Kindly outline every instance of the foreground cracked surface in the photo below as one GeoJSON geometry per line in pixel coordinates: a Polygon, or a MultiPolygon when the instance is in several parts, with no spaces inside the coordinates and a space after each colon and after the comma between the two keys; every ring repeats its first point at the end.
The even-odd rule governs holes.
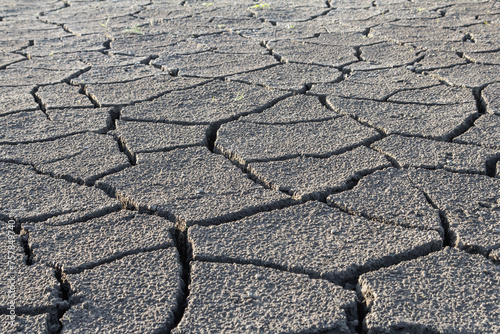
{"type": "Polygon", "coordinates": [[[215,0],[34,1],[16,0],[0,2],[0,311],[1,331],[7,333],[438,333],[500,333],[500,154],[500,8],[497,1],[467,2],[463,0],[433,1],[215,0]]]}

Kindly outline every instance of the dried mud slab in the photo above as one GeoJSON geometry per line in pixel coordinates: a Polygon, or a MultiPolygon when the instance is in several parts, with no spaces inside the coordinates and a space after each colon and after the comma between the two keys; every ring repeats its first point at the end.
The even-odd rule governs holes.
{"type": "Polygon", "coordinates": [[[106,40],[104,34],[91,34],[93,35],[81,36],[73,36],[51,39],[38,39],[35,44],[25,49],[24,52],[31,57],[49,57],[55,54],[60,54],[71,53],[76,50],[81,51],[101,51],[105,49],[104,45],[103,45],[106,40]]]}
{"type": "Polygon", "coordinates": [[[278,56],[282,62],[288,62],[315,65],[320,65],[334,67],[340,67],[358,61],[358,59],[355,54],[355,49],[351,47],[339,45],[335,46],[313,43],[308,43],[309,40],[304,40],[300,41],[296,40],[280,40],[282,41],[271,42],[266,45],[272,51],[273,55],[278,56]]]}
{"type": "Polygon", "coordinates": [[[271,107],[259,113],[251,114],[245,117],[241,118],[242,121],[263,124],[279,124],[294,123],[310,121],[320,121],[340,117],[341,115],[327,108],[321,104],[320,100],[316,97],[304,95],[294,95],[276,103],[271,107]]]}
{"type": "Polygon", "coordinates": [[[427,200],[424,194],[413,185],[406,171],[391,168],[381,171],[377,171],[361,180],[352,190],[332,195],[328,197],[328,203],[341,209],[389,224],[424,230],[434,230],[443,235],[443,230],[438,212],[427,200]]]}
{"type": "Polygon", "coordinates": [[[69,85],[65,83],[47,86],[43,86],[38,89],[35,95],[40,99],[41,103],[45,109],[61,108],[77,108],[88,107],[90,108],[94,106],[87,96],[79,93],[80,89],[79,87],[69,85]]]}
{"type": "Polygon", "coordinates": [[[4,129],[0,135],[0,144],[6,144],[27,143],[47,140],[51,140],[88,131],[103,133],[107,131],[111,123],[111,116],[108,110],[103,108],[95,109],[90,109],[82,108],[80,109],[52,109],[46,114],[39,110],[31,112],[27,111],[8,115],[0,118],[0,126],[4,129]]]}
{"type": "Polygon", "coordinates": [[[286,124],[259,124],[247,122],[242,119],[238,121],[222,125],[218,132],[217,140],[215,144],[217,150],[243,164],[251,162],[275,159],[293,158],[303,155],[311,156],[328,155],[336,153],[341,153],[346,150],[378,138],[379,134],[374,130],[363,126],[349,117],[340,117],[322,122],[310,122],[286,124]]]}
{"type": "Polygon", "coordinates": [[[430,50],[423,53],[424,58],[414,64],[413,63],[414,69],[417,73],[431,71],[443,68],[449,68],[458,65],[462,65],[467,64],[467,60],[457,55],[457,52],[446,52],[430,50]]]}
{"type": "Polygon", "coordinates": [[[114,193],[124,202],[136,208],[151,210],[167,216],[182,226],[197,224],[209,224],[232,220],[251,213],[270,209],[291,202],[291,198],[277,191],[266,189],[252,181],[228,160],[221,156],[210,153],[206,147],[194,147],[166,152],[139,154],[137,165],[112,175],[107,176],[98,182],[98,186],[114,193]]]}
{"type": "Polygon", "coordinates": [[[109,197],[101,190],[80,185],[36,173],[31,167],[6,163],[0,163],[0,198],[2,205],[0,209],[0,217],[10,217],[22,221],[37,221],[60,215],[71,213],[81,218],[115,210],[120,207],[119,201],[109,197]]]}
{"type": "Polygon", "coordinates": [[[112,133],[116,135],[129,150],[134,153],[141,153],[157,151],[164,151],[191,146],[200,146],[205,144],[206,140],[206,133],[208,129],[208,125],[186,125],[163,123],[141,122],[126,122],[118,120],[116,123],[116,129],[112,133]]]}
{"type": "Polygon", "coordinates": [[[261,110],[270,105],[275,101],[285,95],[284,93],[237,82],[224,81],[216,80],[200,86],[189,89],[168,93],[154,100],[123,108],[121,120],[136,120],[166,122],[164,121],[192,124],[205,124],[214,123],[220,120],[230,120],[240,115],[244,115],[261,110]]]}
{"type": "Polygon", "coordinates": [[[497,319],[500,315],[499,300],[500,273],[499,268],[481,256],[468,254],[452,248],[447,248],[441,251],[397,265],[362,275],[359,280],[358,288],[365,299],[369,310],[362,326],[370,333],[420,333],[424,332],[449,333],[497,333],[500,329],[497,319]]]}
{"type": "Polygon", "coordinates": [[[341,82],[335,83],[318,84],[313,86],[310,91],[312,93],[326,95],[333,97],[357,98],[383,101],[395,93],[400,91],[413,89],[415,90],[440,84],[439,80],[434,78],[414,73],[404,68],[394,68],[392,69],[383,69],[371,71],[355,71],[341,82]]]}
{"type": "Polygon", "coordinates": [[[441,140],[450,140],[460,129],[465,128],[472,118],[477,114],[476,105],[472,102],[460,104],[448,105],[436,105],[404,104],[336,97],[328,97],[327,100],[333,109],[340,113],[350,115],[361,122],[366,123],[382,131],[387,134],[399,134],[407,136],[416,136],[441,140]]]}
{"type": "Polygon", "coordinates": [[[490,164],[500,157],[500,151],[469,145],[462,145],[413,137],[405,137],[397,135],[391,135],[373,144],[372,147],[396,161],[398,165],[404,168],[412,167],[416,167],[436,169],[444,169],[456,172],[473,173],[485,174],[489,172],[490,164]]]}
{"type": "Polygon", "coordinates": [[[184,316],[172,333],[208,333],[222,331],[227,333],[258,332],[286,333],[297,332],[332,331],[338,333],[351,333],[357,321],[348,319],[356,314],[355,292],[345,290],[340,287],[326,281],[311,279],[305,275],[290,273],[248,264],[244,265],[220,263],[208,263],[195,261],[191,265],[191,281],[187,307],[184,316]]]}
{"type": "Polygon", "coordinates": [[[457,137],[453,140],[454,142],[471,144],[483,146],[487,148],[492,148],[498,150],[500,149],[500,116],[494,115],[485,114],[478,119],[474,122],[474,126],[470,128],[467,132],[457,137]]]}
{"type": "Polygon", "coordinates": [[[0,70],[0,87],[19,87],[28,86],[33,87],[37,85],[45,85],[61,83],[65,79],[75,74],[75,69],[63,70],[58,70],[39,68],[23,68],[25,67],[17,68],[13,67],[0,70]]]}
{"type": "Polygon", "coordinates": [[[459,32],[448,29],[444,29],[440,27],[424,27],[416,25],[410,26],[399,25],[396,23],[385,23],[373,28],[371,32],[373,37],[391,41],[400,44],[407,44],[416,45],[423,49],[427,49],[441,51],[459,51],[463,45],[462,36],[459,32]]]}
{"type": "Polygon", "coordinates": [[[178,77],[173,77],[167,74],[159,74],[130,81],[102,84],[98,83],[88,84],[84,84],[84,91],[98,106],[104,106],[125,105],[149,101],[159,97],[169,92],[186,89],[197,86],[208,80],[202,79],[178,77]]]}
{"type": "Polygon", "coordinates": [[[500,83],[495,83],[490,85],[483,89],[481,93],[484,100],[486,104],[486,111],[489,113],[494,114],[500,116],[500,83]]]}
{"type": "Polygon", "coordinates": [[[444,212],[446,218],[445,222],[448,226],[448,237],[452,246],[472,251],[486,254],[492,249],[498,248],[500,241],[500,179],[481,175],[452,173],[440,170],[435,171],[418,169],[409,171],[409,176],[415,186],[425,192],[430,201],[440,210],[444,212]]]}
{"type": "Polygon", "coordinates": [[[323,2],[302,2],[296,5],[282,2],[274,2],[270,4],[260,3],[250,5],[247,10],[259,19],[275,22],[287,22],[291,21],[298,22],[309,20],[326,12],[328,9],[323,2]]]}
{"type": "MultiPolygon", "coordinates": [[[[28,333],[47,333],[47,322],[48,314],[30,315],[31,316],[21,315],[14,315],[13,318],[9,315],[2,314],[0,317],[0,324],[5,334],[28,333]]],[[[58,328],[53,328],[53,330],[58,330],[58,328]]]]}
{"type": "Polygon", "coordinates": [[[70,299],[71,307],[62,318],[63,333],[87,333],[91,331],[99,331],[119,333],[142,332],[154,332],[165,331],[173,326],[174,318],[174,313],[179,307],[182,294],[181,266],[177,252],[175,248],[167,249],[127,256],[114,262],[107,264],[73,275],[66,275],[71,285],[70,299]]]}
{"type": "Polygon", "coordinates": [[[381,65],[387,67],[403,66],[412,64],[419,59],[419,50],[411,46],[401,45],[385,42],[367,46],[360,46],[360,57],[371,65],[381,65]]]}
{"type": "MultiPolygon", "coordinates": [[[[117,55],[125,55],[137,57],[166,55],[179,54],[192,54],[209,51],[210,49],[204,46],[198,45],[194,43],[189,43],[182,41],[186,39],[186,37],[181,35],[176,35],[177,31],[172,33],[148,34],[133,37],[129,36],[118,36],[111,41],[110,46],[111,47],[110,52],[117,55]]],[[[144,29],[144,26],[139,29],[144,29]]]]}
{"type": "Polygon", "coordinates": [[[28,59],[24,56],[18,54],[5,52],[0,53],[0,68],[4,68],[11,64],[27,60],[28,59]]]}
{"type": "Polygon", "coordinates": [[[378,169],[391,166],[390,162],[381,155],[363,146],[350,151],[325,158],[303,157],[299,157],[287,160],[249,163],[247,166],[248,171],[267,186],[274,189],[289,193],[295,199],[303,201],[312,198],[321,199],[326,195],[334,191],[344,190],[355,181],[364,175],[378,169]]]}
{"type": "Polygon", "coordinates": [[[130,166],[129,162],[126,155],[120,151],[118,144],[111,136],[89,132],[61,138],[56,140],[26,144],[8,145],[0,145],[0,161],[11,162],[34,165],[37,170],[51,175],[58,178],[62,178],[79,183],[91,184],[100,177],[120,170],[130,166]]]}
{"type": "Polygon", "coordinates": [[[54,72],[61,71],[72,71],[71,77],[79,74],[84,71],[88,70],[89,66],[76,55],[82,51],[78,51],[78,53],[64,54],[54,54],[48,57],[33,56],[24,62],[20,62],[10,65],[7,69],[22,71],[29,69],[38,70],[36,69],[46,70],[54,72]]]}
{"type": "Polygon", "coordinates": [[[182,55],[176,54],[168,54],[157,58],[151,61],[153,65],[171,73],[184,76],[192,76],[208,78],[219,78],[245,72],[253,71],[271,66],[278,63],[271,55],[255,54],[230,54],[210,52],[202,52],[204,53],[182,55]]]}
{"type": "Polygon", "coordinates": [[[145,64],[138,64],[134,65],[117,67],[95,67],[75,78],[71,80],[71,83],[75,85],[102,84],[134,81],[143,78],[158,75],[162,75],[161,71],[145,64]]]}
{"type": "Polygon", "coordinates": [[[101,217],[82,222],[61,226],[44,223],[35,224],[26,227],[29,231],[29,245],[33,253],[33,262],[41,263],[64,269],[64,273],[76,273],[117,259],[127,255],[175,246],[171,233],[174,225],[163,218],[126,211],[121,211],[101,217]]]}
{"type": "Polygon", "coordinates": [[[440,249],[442,243],[440,235],[435,231],[425,231],[388,225],[344,213],[319,202],[309,202],[305,204],[259,214],[237,221],[217,226],[196,226],[189,229],[188,238],[192,246],[193,260],[220,262],[251,263],[293,272],[306,273],[315,277],[320,277],[339,284],[350,282],[362,273],[420,256],[440,249]]]}
{"type": "Polygon", "coordinates": [[[14,301],[14,310],[16,315],[24,314],[35,315],[41,313],[46,313],[53,310],[56,304],[62,301],[62,296],[58,282],[52,269],[42,265],[27,265],[28,260],[26,257],[21,236],[17,234],[12,233],[13,231],[6,222],[0,221],[2,229],[0,232],[0,240],[4,246],[2,254],[0,254],[1,266],[0,276],[2,283],[0,286],[0,313],[10,315],[10,309],[12,309],[12,301],[14,301]]]}
{"type": "Polygon", "coordinates": [[[198,46],[202,49],[210,50],[226,54],[268,54],[268,51],[257,41],[242,37],[238,34],[225,32],[221,34],[212,34],[188,39],[188,41],[198,46]]]}
{"type": "Polygon", "coordinates": [[[0,116],[1,116],[18,111],[32,111],[39,108],[37,104],[30,93],[32,87],[0,87],[0,116]]]}
{"type": "Polygon", "coordinates": [[[500,81],[500,76],[499,72],[500,66],[492,65],[466,64],[465,65],[457,66],[450,68],[440,69],[429,73],[432,76],[445,81],[456,86],[473,88],[500,81]]]}
{"type": "Polygon", "coordinates": [[[291,63],[286,63],[275,66],[246,73],[239,74],[229,77],[230,80],[240,81],[263,86],[274,89],[297,91],[302,91],[314,84],[336,82],[340,81],[343,73],[332,67],[319,66],[315,65],[291,63]]]}
{"type": "Polygon", "coordinates": [[[475,100],[471,90],[469,89],[444,85],[438,85],[425,88],[403,90],[395,93],[386,100],[390,102],[411,103],[417,103],[431,105],[447,105],[452,109],[454,104],[475,103],[475,100]]]}

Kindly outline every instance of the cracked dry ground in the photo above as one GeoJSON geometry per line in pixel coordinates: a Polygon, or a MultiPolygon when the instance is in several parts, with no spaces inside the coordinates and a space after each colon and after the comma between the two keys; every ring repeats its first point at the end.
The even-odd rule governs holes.
{"type": "Polygon", "coordinates": [[[26,1],[0,1],[0,203],[1,279],[0,311],[1,333],[500,333],[500,4],[496,1],[313,0],[264,2],[221,0],[26,1]],[[15,280],[15,320],[11,316],[11,280],[15,280]]]}

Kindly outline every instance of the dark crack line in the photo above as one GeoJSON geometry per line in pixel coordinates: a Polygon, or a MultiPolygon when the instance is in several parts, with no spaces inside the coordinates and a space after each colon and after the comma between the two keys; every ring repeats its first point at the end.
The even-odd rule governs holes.
{"type": "Polygon", "coordinates": [[[361,179],[377,171],[387,168],[389,166],[383,166],[356,171],[343,181],[343,184],[338,186],[330,187],[324,190],[318,190],[303,194],[297,193],[286,187],[283,187],[271,180],[268,180],[264,177],[259,175],[259,173],[252,168],[252,165],[247,167],[244,167],[248,172],[250,178],[255,180],[255,182],[262,184],[267,188],[277,190],[289,195],[293,199],[303,203],[310,201],[319,201],[327,204],[327,199],[330,195],[339,193],[353,189],[361,179]]]}
{"type": "Polygon", "coordinates": [[[174,313],[174,320],[172,326],[167,329],[170,334],[171,330],[177,327],[181,321],[184,315],[188,305],[188,298],[190,293],[191,275],[190,259],[188,253],[191,247],[187,238],[187,230],[181,231],[176,229],[174,233],[174,238],[175,246],[179,255],[180,260],[182,268],[181,278],[183,282],[182,295],[182,299],[178,303],[177,307],[174,313]]]}
{"type": "Polygon", "coordinates": [[[18,63],[30,60],[26,57],[27,56],[22,55],[27,58],[26,59],[22,59],[6,64],[0,66],[0,70],[4,70],[10,66],[15,64],[18,63]]]}
{"type": "MultiPolygon", "coordinates": [[[[216,79],[207,79],[207,81],[200,82],[200,83],[181,88],[167,90],[144,99],[139,100],[135,100],[127,103],[118,104],[100,103],[96,96],[88,91],[88,86],[93,84],[77,84],[82,88],[93,104],[99,107],[116,107],[121,108],[127,106],[131,106],[145,102],[150,102],[155,100],[167,94],[174,92],[178,92],[188,90],[202,86],[211,83],[216,79]]],[[[208,123],[183,122],[173,123],[176,121],[165,121],[165,123],[178,124],[187,125],[204,124],[208,123]]],[[[137,81],[143,79],[155,76],[153,75],[151,76],[145,77],[138,79],[125,82],[118,82],[110,83],[108,84],[123,83],[128,83],[133,81],[137,81]]],[[[136,119],[129,119],[127,120],[140,121],[146,121],[148,120],[136,119]]],[[[154,122],[162,122],[161,120],[154,122]]]]}
{"type": "Polygon", "coordinates": [[[434,209],[438,210],[440,219],[441,219],[441,224],[444,230],[443,247],[454,247],[459,248],[464,251],[470,254],[478,254],[482,255],[487,258],[490,251],[479,245],[472,245],[474,244],[466,245],[460,245],[459,242],[460,236],[454,231],[450,228],[446,210],[441,210],[438,206],[426,192],[418,187],[411,178],[409,175],[407,179],[411,182],[415,189],[418,189],[425,197],[427,201],[434,209]]]}
{"type": "Polygon", "coordinates": [[[63,329],[62,319],[71,306],[69,300],[72,294],[71,285],[64,270],[60,267],[55,267],[55,276],[59,284],[60,288],[62,302],[55,303],[57,314],[49,318],[49,322],[51,322],[56,325],[54,329],[53,334],[60,334],[63,329]]]}
{"type": "Polygon", "coordinates": [[[72,84],[71,82],[72,80],[77,78],[81,75],[91,70],[93,68],[90,66],[88,66],[83,69],[79,70],[62,80],[62,82],[64,82],[70,85],[72,84]]]}
{"type": "MultiPolygon", "coordinates": [[[[80,88],[79,89],[78,93],[85,96],[92,104],[94,108],[98,108],[102,106],[100,104],[97,100],[93,94],[88,94],[85,89],[85,85],[79,85],[80,88]]],[[[70,84],[68,84],[72,86],[74,85],[70,84]]]]}
{"type": "Polygon", "coordinates": [[[474,126],[475,121],[481,117],[483,115],[480,113],[475,113],[471,115],[470,115],[458,126],[452,131],[450,132],[448,137],[446,141],[452,142],[454,139],[463,134],[469,130],[474,126]]]}
{"type": "Polygon", "coordinates": [[[166,152],[170,152],[175,150],[182,149],[197,147],[206,147],[206,145],[205,141],[201,141],[201,142],[193,144],[177,145],[164,147],[156,149],[151,149],[139,150],[134,152],[134,155],[139,154],[155,153],[166,152]]]}
{"type": "MultiPolygon", "coordinates": [[[[123,251],[95,261],[86,263],[76,267],[64,268],[64,274],[78,274],[88,270],[91,270],[100,266],[106,264],[112,263],[131,255],[135,255],[139,254],[152,252],[163,249],[167,249],[172,247],[171,243],[165,242],[167,243],[159,244],[153,246],[134,249],[123,251]]],[[[50,263],[48,264],[56,269],[61,268],[60,264],[56,263],[50,263]]]]}
{"type": "Polygon", "coordinates": [[[280,64],[278,61],[276,64],[272,64],[262,67],[234,73],[219,75],[221,76],[214,76],[208,77],[204,76],[186,75],[179,73],[179,69],[172,69],[166,68],[162,65],[161,70],[169,72],[173,71],[177,71],[178,74],[176,76],[196,78],[205,79],[209,80],[212,79],[231,79],[232,76],[250,73],[262,71],[272,68],[276,66],[279,66],[280,64]]]}
{"type": "Polygon", "coordinates": [[[193,259],[190,253],[190,260],[213,263],[227,263],[244,265],[249,264],[256,266],[278,270],[283,272],[307,275],[311,279],[325,280],[349,290],[353,290],[361,275],[366,273],[375,271],[395,265],[400,263],[418,258],[440,250],[428,244],[413,247],[412,251],[405,254],[402,252],[394,256],[389,255],[379,258],[373,263],[369,263],[362,265],[358,265],[353,271],[353,268],[346,268],[345,272],[329,273],[319,272],[312,269],[303,268],[298,265],[283,266],[278,263],[270,261],[255,259],[246,260],[227,256],[219,256],[215,257],[209,256],[199,256],[193,259]],[[345,278],[338,277],[343,275],[345,278]]]}
{"type": "Polygon", "coordinates": [[[21,236],[21,240],[25,255],[25,264],[30,267],[33,263],[33,250],[30,243],[29,238],[30,232],[21,226],[20,234],[21,236]]]}
{"type": "MultiPolygon", "coordinates": [[[[82,35],[78,34],[77,34],[68,29],[67,28],[63,23],[57,23],[42,19],[41,17],[37,17],[38,20],[43,23],[56,26],[60,28],[64,31],[74,36],[76,36],[80,37],[82,35]]],[[[64,6],[63,8],[65,8],[64,6]]]]}
{"type": "Polygon", "coordinates": [[[449,223],[446,216],[446,213],[438,207],[428,194],[416,184],[408,174],[407,179],[410,183],[414,189],[418,190],[425,198],[429,205],[436,210],[437,210],[441,221],[441,225],[444,233],[442,234],[443,240],[443,248],[448,246],[449,247],[453,247],[455,244],[453,233],[449,230],[449,223]]]}
{"type": "Polygon", "coordinates": [[[229,118],[219,120],[210,124],[209,128],[207,129],[205,142],[210,152],[214,153],[215,149],[215,143],[217,139],[217,133],[221,126],[231,122],[236,121],[245,116],[252,114],[259,114],[272,107],[278,103],[290,97],[294,96],[293,92],[283,95],[268,102],[264,105],[247,112],[244,112],[229,118]]]}
{"type": "Polygon", "coordinates": [[[336,110],[328,101],[325,96],[320,96],[320,102],[328,109],[351,118],[363,126],[373,130],[377,131],[380,137],[379,139],[382,139],[389,135],[384,129],[376,127],[368,122],[370,121],[365,121],[361,119],[356,115],[344,112],[341,110],[336,110]]]}
{"type": "Polygon", "coordinates": [[[25,112],[34,112],[40,109],[35,107],[34,108],[22,109],[12,111],[1,113],[0,114],[0,118],[7,116],[8,116],[25,112]]]}
{"type": "Polygon", "coordinates": [[[113,134],[114,139],[116,140],[119,148],[121,152],[123,152],[127,157],[131,165],[134,166],[137,164],[137,157],[136,153],[131,150],[127,145],[125,141],[122,137],[117,134],[113,134]]]}
{"type": "Polygon", "coordinates": [[[381,154],[391,163],[393,167],[398,169],[402,169],[402,167],[399,163],[396,158],[395,158],[388,153],[386,152],[384,152],[384,150],[374,145],[379,141],[376,141],[370,145],[370,148],[381,154]]]}
{"type": "Polygon", "coordinates": [[[52,120],[50,116],[47,112],[46,105],[41,99],[38,95],[37,93],[40,86],[36,85],[30,92],[34,99],[34,100],[38,105],[40,109],[44,114],[49,121],[53,121],[52,120]]]}
{"type": "Polygon", "coordinates": [[[90,131],[83,130],[81,131],[77,131],[63,134],[54,136],[48,138],[32,140],[22,141],[13,142],[5,141],[0,141],[0,145],[9,145],[14,146],[20,144],[25,144],[38,143],[55,141],[59,139],[68,137],[80,134],[92,132],[96,133],[100,133],[102,132],[90,131]]]}

